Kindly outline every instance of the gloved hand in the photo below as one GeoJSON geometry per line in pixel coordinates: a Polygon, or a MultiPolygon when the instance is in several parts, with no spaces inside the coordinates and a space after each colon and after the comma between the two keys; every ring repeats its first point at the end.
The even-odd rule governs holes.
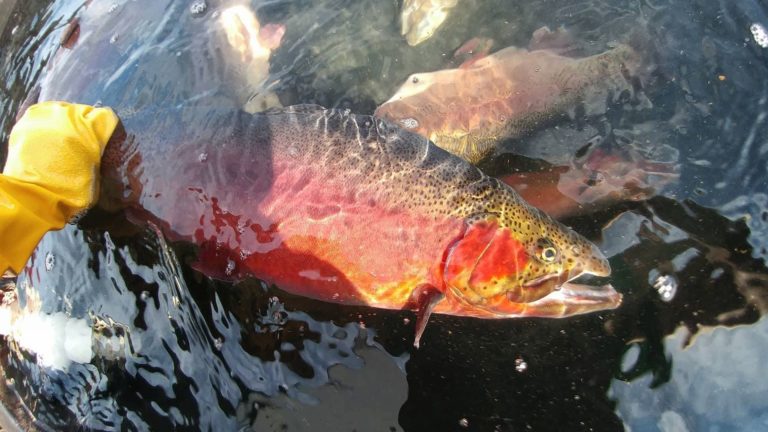
{"type": "Polygon", "coordinates": [[[105,147],[118,123],[118,118],[111,109],[58,102],[44,102],[30,107],[14,127],[9,140],[7,161],[0,180],[0,272],[9,267],[18,273],[43,234],[49,230],[62,228],[65,223],[91,206],[98,196],[98,177],[100,160],[105,147]]]}

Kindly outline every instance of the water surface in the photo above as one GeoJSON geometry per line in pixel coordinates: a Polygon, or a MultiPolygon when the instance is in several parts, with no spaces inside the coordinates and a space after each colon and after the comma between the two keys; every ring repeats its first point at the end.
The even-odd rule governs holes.
{"type": "MultiPolygon", "coordinates": [[[[227,43],[217,18],[230,1],[208,1],[203,8],[190,2],[86,1],[19,1],[2,34],[0,122],[3,145],[22,101],[39,84],[42,98],[113,106],[129,127],[150,127],[160,131],[170,119],[159,114],[151,125],[132,120],[173,108],[237,109],[272,92],[282,104],[313,103],[371,114],[412,73],[453,67],[452,51],[474,36],[493,38],[496,48],[527,45],[530,35],[541,26],[568,28],[588,53],[599,53],[637,29],[650,35],[659,71],[643,91],[652,104],[646,107],[609,99],[604,114],[567,120],[510,143],[482,168],[498,176],[528,167],[568,165],[581,147],[597,137],[612,145],[632,145],[662,162],[677,165],[680,175],[647,200],[618,202],[564,221],[608,251],[614,271],[611,282],[626,299],[620,309],[562,320],[527,319],[491,321],[444,316],[432,317],[419,351],[412,348],[413,314],[329,304],[292,296],[253,280],[232,285],[207,279],[191,268],[196,252],[190,245],[165,242],[153,230],[95,215],[44,238],[16,285],[21,314],[55,316],[59,325],[91,327],[91,360],[62,366],[10,338],[3,342],[0,363],[9,381],[2,394],[21,419],[42,429],[209,430],[539,430],[655,431],[768,429],[768,405],[761,364],[766,357],[766,295],[768,288],[768,173],[768,49],[760,45],[749,28],[768,27],[768,8],[758,1],[462,1],[432,39],[412,48],[400,37],[396,2],[326,0],[249,2],[261,22],[285,24],[285,37],[258,80],[227,43]],[[69,22],[77,17],[80,34],[70,50],[58,47],[69,22]]],[[[188,127],[206,131],[206,122],[189,122],[188,127]]]]}

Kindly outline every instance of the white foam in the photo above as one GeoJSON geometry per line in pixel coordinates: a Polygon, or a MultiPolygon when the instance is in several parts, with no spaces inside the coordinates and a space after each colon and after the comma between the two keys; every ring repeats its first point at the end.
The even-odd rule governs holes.
{"type": "Polygon", "coordinates": [[[92,331],[85,319],[73,318],[61,312],[52,314],[34,313],[24,313],[14,316],[13,311],[7,308],[0,308],[0,334],[8,336],[17,342],[20,347],[37,355],[37,360],[41,366],[62,370],[67,369],[71,362],[86,363],[90,361],[93,356],[92,347],[92,331]]]}

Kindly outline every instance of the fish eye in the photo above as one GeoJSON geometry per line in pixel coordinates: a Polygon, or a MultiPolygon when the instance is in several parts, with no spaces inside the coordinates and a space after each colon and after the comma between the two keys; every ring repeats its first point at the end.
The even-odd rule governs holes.
{"type": "Polygon", "coordinates": [[[554,262],[558,257],[558,251],[549,239],[542,238],[537,241],[537,250],[539,258],[543,261],[549,263],[554,262]]]}
{"type": "Polygon", "coordinates": [[[406,118],[399,120],[399,122],[404,128],[409,129],[414,129],[418,127],[419,126],[419,122],[415,118],[409,117],[410,118],[406,118]]]}
{"type": "Polygon", "coordinates": [[[547,247],[542,250],[541,254],[541,258],[546,262],[550,262],[554,261],[557,255],[557,252],[554,247],[547,247]]]}

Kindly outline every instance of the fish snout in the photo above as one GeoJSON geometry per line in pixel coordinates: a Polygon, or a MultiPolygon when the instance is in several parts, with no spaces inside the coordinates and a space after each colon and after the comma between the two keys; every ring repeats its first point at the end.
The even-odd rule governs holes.
{"type": "Polygon", "coordinates": [[[581,253],[575,253],[572,258],[575,265],[568,271],[566,280],[572,280],[577,278],[582,275],[590,275],[598,277],[605,277],[610,276],[612,272],[609,261],[596,245],[589,243],[586,247],[582,247],[575,250],[581,250],[581,253]]]}
{"type": "Polygon", "coordinates": [[[593,276],[604,277],[610,276],[612,271],[608,260],[599,248],[595,245],[591,243],[591,256],[588,261],[588,265],[584,272],[593,275],[593,276]]]}

